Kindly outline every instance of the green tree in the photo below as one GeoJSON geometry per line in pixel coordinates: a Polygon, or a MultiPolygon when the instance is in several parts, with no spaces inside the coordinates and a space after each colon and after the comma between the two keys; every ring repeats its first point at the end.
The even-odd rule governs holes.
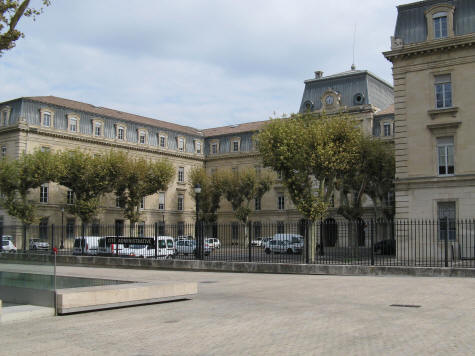
{"type": "Polygon", "coordinates": [[[238,172],[230,171],[226,171],[222,172],[222,184],[224,196],[231,204],[236,218],[245,225],[245,236],[247,241],[249,235],[248,226],[248,219],[251,212],[251,207],[255,200],[256,199],[261,199],[266,192],[269,191],[272,185],[273,179],[272,175],[266,172],[258,173],[253,169],[243,169],[238,172]]]}
{"type": "Polygon", "coordinates": [[[201,192],[199,196],[199,219],[207,225],[214,224],[217,222],[217,212],[220,207],[220,201],[223,194],[223,181],[220,172],[217,171],[210,175],[207,174],[205,168],[197,167],[191,170],[189,176],[189,181],[191,188],[191,195],[196,201],[196,195],[193,188],[199,183],[201,187],[201,192]]]}
{"type": "Polygon", "coordinates": [[[394,189],[395,162],[393,149],[388,143],[369,137],[363,137],[360,141],[359,154],[351,168],[345,175],[341,177],[337,185],[340,192],[340,206],[337,212],[349,220],[354,220],[362,217],[363,213],[363,209],[362,204],[366,195],[372,200],[374,210],[375,218],[383,216],[389,220],[394,214],[394,208],[387,196],[392,193],[394,189]]]}
{"type": "MultiPolygon", "coordinates": [[[[23,33],[17,29],[18,23],[22,17],[32,17],[35,21],[36,16],[41,14],[43,12],[43,8],[36,8],[30,7],[30,0],[0,0],[0,57],[3,52],[14,47],[17,40],[24,37],[23,33]]],[[[42,0],[42,5],[46,7],[51,4],[51,0],[42,0]]]]}
{"type": "Polygon", "coordinates": [[[349,117],[342,115],[336,115],[328,116],[324,115],[316,116],[310,113],[292,115],[289,119],[274,119],[256,136],[258,146],[265,166],[271,167],[282,174],[282,180],[287,189],[292,200],[298,209],[308,220],[313,221],[325,217],[328,211],[330,199],[334,191],[336,180],[348,172],[359,153],[359,142],[361,138],[361,131],[349,117]]]}
{"type": "Polygon", "coordinates": [[[0,203],[6,210],[8,214],[17,218],[22,222],[24,228],[23,237],[23,249],[26,249],[26,231],[28,226],[38,221],[36,210],[36,202],[29,200],[28,197],[32,190],[38,188],[43,184],[56,180],[58,170],[54,158],[50,152],[35,151],[33,154],[24,154],[17,160],[10,160],[5,158],[0,161],[0,190],[1,194],[0,203]]]}
{"type": "Polygon", "coordinates": [[[175,170],[172,164],[166,160],[153,162],[143,159],[126,159],[123,163],[120,176],[116,183],[115,188],[116,193],[119,198],[119,202],[124,211],[124,215],[130,222],[131,234],[135,225],[139,220],[141,215],[140,208],[141,203],[145,197],[161,191],[166,190],[168,186],[175,174],[175,170]]]}
{"type": "Polygon", "coordinates": [[[80,218],[84,229],[85,224],[89,223],[100,211],[100,203],[101,197],[105,194],[113,191],[119,175],[121,174],[120,169],[124,156],[123,154],[111,151],[103,155],[95,155],[77,150],[57,152],[56,157],[59,168],[56,182],[65,187],[69,188],[73,192],[74,198],[73,204],[67,206],[68,212],[80,218]]]}

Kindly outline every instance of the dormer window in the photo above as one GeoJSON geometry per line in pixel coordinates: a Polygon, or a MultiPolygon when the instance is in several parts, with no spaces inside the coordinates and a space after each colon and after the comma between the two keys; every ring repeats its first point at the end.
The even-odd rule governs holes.
{"type": "Polygon", "coordinates": [[[427,24],[428,33],[427,40],[441,39],[455,36],[454,35],[454,31],[453,18],[455,7],[449,4],[437,4],[425,12],[427,24]]]}
{"type": "Polygon", "coordinates": [[[447,13],[445,12],[440,12],[433,15],[434,35],[434,39],[444,38],[448,37],[448,31],[447,27],[448,23],[447,18],[447,13]]]}
{"type": "Polygon", "coordinates": [[[185,147],[185,139],[183,137],[179,137],[177,140],[177,144],[178,148],[179,151],[183,152],[185,147]]]}
{"type": "Polygon", "coordinates": [[[232,144],[232,151],[234,152],[238,152],[239,150],[239,141],[233,141],[232,144]]]}
{"type": "Polygon", "coordinates": [[[201,142],[197,140],[195,140],[195,151],[197,154],[201,154],[201,142]]]}
{"type": "Polygon", "coordinates": [[[7,126],[9,123],[9,119],[11,111],[11,108],[7,106],[8,107],[4,107],[2,110],[0,118],[0,125],[5,126],[7,126]]]}
{"type": "Polygon", "coordinates": [[[97,136],[102,136],[102,123],[98,122],[97,121],[94,125],[94,135],[97,136]]]}
{"type": "Polygon", "coordinates": [[[68,128],[70,132],[78,132],[78,123],[79,121],[77,117],[72,117],[68,115],[68,128]]]}
{"type": "Polygon", "coordinates": [[[138,133],[138,140],[139,144],[146,144],[147,139],[146,141],[147,134],[145,130],[139,130],[138,133]]]}
{"type": "Polygon", "coordinates": [[[120,140],[124,140],[125,136],[125,128],[122,126],[118,126],[117,131],[117,139],[120,140]]]}
{"type": "Polygon", "coordinates": [[[159,145],[159,147],[164,148],[166,147],[166,138],[165,134],[161,134],[160,132],[158,139],[159,145]]]}
{"type": "Polygon", "coordinates": [[[51,125],[51,113],[47,112],[44,112],[43,115],[42,125],[48,127],[52,126],[51,125]]]}

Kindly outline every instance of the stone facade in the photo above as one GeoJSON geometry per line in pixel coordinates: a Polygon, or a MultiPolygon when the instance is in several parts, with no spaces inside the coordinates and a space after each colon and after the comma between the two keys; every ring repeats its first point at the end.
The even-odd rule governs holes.
{"type": "MultiPolygon", "coordinates": [[[[262,163],[254,141],[254,136],[267,121],[249,123],[200,130],[56,97],[32,97],[18,99],[0,104],[0,119],[7,118],[0,122],[0,146],[5,147],[3,154],[13,158],[19,157],[22,152],[32,152],[37,149],[56,151],[75,148],[92,153],[100,153],[110,149],[126,151],[132,157],[139,157],[155,160],[168,159],[178,171],[181,167],[184,171],[184,179],[180,183],[177,176],[165,193],[165,209],[159,209],[159,193],[146,197],[142,217],[144,224],[163,223],[170,225],[184,225],[194,223],[195,203],[190,194],[191,187],[188,182],[188,173],[194,167],[204,167],[210,173],[215,169],[242,169],[246,167],[263,170],[262,163]],[[178,201],[183,197],[183,210],[178,210],[178,201]]],[[[392,103],[386,99],[392,96],[392,87],[365,71],[351,71],[337,75],[306,81],[303,104],[308,100],[319,101],[322,105],[309,108],[316,113],[324,111],[331,113],[346,112],[354,118],[365,132],[392,141],[392,110],[383,110],[372,103],[373,99],[384,105],[392,103]],[[389,123],[391,127],[387,133],[383,127],[389,123]],[[355,95],[362,95],[356,103],[355,95]],[[372,86],[364,83],[375,82],[372,86]]],[[[293,205],[282,183],[277,179],[271,190],[264,195],[259,208],[254,207],[250,220],[256,223],[298,222],[302,217],[293,205]]],[[[38,202],[38,213],[49,225],[80,224],[79,219],[59,211],[67,206],[67,189],[50,182],[47,186],[47,199],[40,199],[40,188],[31,193],[31,199],[38,202]]],[[[102,210],[95,223],[112,226],[118,223],[125,223],[121,209],[117,207],[114,193],[104,197],[102,210]]],[[[224,198],[218,213],[218,223],[237,223],[230,205],[224,198]]],[[[0,210],[4,225],[13,225],[16,221],[0,210]]],[[[371,205],[367,200],[366,205],[370,211],[371,205]]]]}

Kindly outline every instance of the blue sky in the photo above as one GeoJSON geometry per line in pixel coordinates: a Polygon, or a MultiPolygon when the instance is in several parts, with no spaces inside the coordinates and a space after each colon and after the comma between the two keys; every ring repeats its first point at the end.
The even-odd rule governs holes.
{"type": "Polygon", "coordinates": [[[392,84],[391,65],[380,53],[389,49],[397,15],[396,6],[411,1],[391,0],[338,1],[308,0],[283,1],[237,0],[168,1],[164,0],[53,0],[53,4],[34,22],[30,19],[23,19],[20,26],[26,37],[18,41],[17,46],[0,57],[0,102],[22,96],[54,95],[198,128],[207,128],[236,123],[264,120],[271,116],[298,111],[304,86],[303,81],[313,77],[316,69],[328,75],[348,70],[352,62],[354,26],[356,22],[355,62],[357,69],[368,69],[392,84]]]}

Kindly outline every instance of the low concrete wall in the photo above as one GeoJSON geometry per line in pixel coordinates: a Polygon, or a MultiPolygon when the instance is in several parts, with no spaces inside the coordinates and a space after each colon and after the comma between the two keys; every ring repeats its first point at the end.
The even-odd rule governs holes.
{"type": "MultiPolygon", "coordinates": [[[[57,256],[57,263],[63,265],[123,268],[154,269],[186,270],[199,271],[254,273],[310,274],[321,275],[369,275],[376,276],[391,275],[437,277],[475,277],[475,269],[466,268],[420,267],[376,266],[340,265],[296,264],[289,264],[242,262],[166,260],[143,259],[88,256],[57,256]]],[[[5,254],[0,256],[0,263],[39,263],[52,264],[52,255],[5,254]]]]}

